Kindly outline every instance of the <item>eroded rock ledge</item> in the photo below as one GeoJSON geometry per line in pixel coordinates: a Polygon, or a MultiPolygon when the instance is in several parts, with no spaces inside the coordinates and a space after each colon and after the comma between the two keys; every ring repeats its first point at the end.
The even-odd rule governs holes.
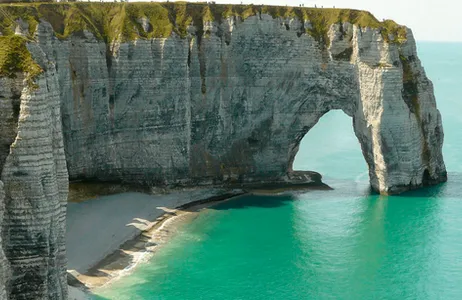
{"type": "Polygon", "coordinates": [[[433,94],[433,88],[420,63],[411,31],[390,21],[379,22],[367,12],[345,10],[171,3],[117,4],[80,3],[76,4],[35,4],[0,7],[6,17],[0,21],[0,156],[0,168],[5,198],[0,192],[0,220],[2,227],[0,254],[0,299],[9,299],[67,299],[64,230],[68,180],[119,181],[152,185],[187,185],[285,183],[293,178],[292,163],[302,138],[327,111],[340,108],[351,118],[367,164],[372,188],[386,195],[447,180],[442,156],[443,130],[433,94]]]}

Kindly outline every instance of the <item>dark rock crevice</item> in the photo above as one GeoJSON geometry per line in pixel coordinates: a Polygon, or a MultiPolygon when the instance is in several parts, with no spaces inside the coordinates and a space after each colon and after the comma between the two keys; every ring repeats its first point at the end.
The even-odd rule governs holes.
{"type": "Polygon", "coordinates": [[[16,137],[19,117],[20,112],[21,98],[21,94],[16,88],[12,87],[9,91],[7,91],[0,95],[0,176],[1,176],[3,168],[5,161],[8,156],[10,152],[10,148],[14,141],[16,137]]]}

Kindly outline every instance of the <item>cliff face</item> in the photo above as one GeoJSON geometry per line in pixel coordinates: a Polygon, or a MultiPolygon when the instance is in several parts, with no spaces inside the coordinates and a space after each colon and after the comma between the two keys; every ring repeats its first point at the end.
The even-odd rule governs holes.
{"type": "MultiPolygon", "coordinates": [[[[47,63],[44,73],[36,78],[34,86],[30,86],[21,74],[17,74],[16,78],[0,78],[0,101],[4,118],[0,120],[2,142],[11,141],[11,145],[2,154],[3,160],[0,165],[1,177],[4,184],[0,198],[0,219],[2,223],[2,251],[0,251],[0,261],[4,258],[3,250],[8,262],[0,265],[0,284],[5,277],[6,268],[9,264],[7,290],[10,297],[1,299],[66,299],[67,293],[65,246],[65,219],[68,185],[68,177],[65,159],[61,127],[59,88],[53,63],[47,63]]],[[[37,45],[31,45],[30,51],[38,60],[44,54],[37,45]]]]}
{"type": "MultiPolygon", "coordinates": [[[[108,4],[107,18],[95,13],[95,4],[38,5],[21,12],[10,10],[11,19],[21,18],[12,25],[0,24],[2,33],[30,36],[26,58],[29,53],[38,66],[0,67],[0,168],[5,186],[4,217],[0,200],[0,220],[3,224],[2,243],[12,274],[7,285],[10,299],[66,299],[64,243],[65,206],[68,179],[139,182],[151,184],[217,184],[243,182],[286,182],[300,141],[325,113],[333,109],[341,109],[350,116],[368,166],[371,186],[382,194],[393,193],[446,180],[446,172],[441,152],[443,137],[440,115],[436,107],[432,86],[419,61],[411,31],[403,27],[378,22],[368,14],[353,11],[274,8],[235,7],[236,15],[225,13],[225,6],[193,5],[204,13],[199,17],[183,4],[145,4],[144,14],[130,12],[137,6],[108,4]],[[127,18],[120,25],[113,25],[117,18],[127,18]]],[[[0,297],[5,276],[0,268],[0,297]]]]}
{"type": "Polygon", "coordinates": [[[309,34],[297,36],[301,26],[310,26],[293,20],[274,19],[268,15],[248,17],[244,22],[230,20],[220,25],[206,24],[205,29],[211,33],[197,45],[197,39],[175,37],[106,45],[90,35],[63,41],[52,39],[51,26],[43,40],[52,41],[48,58],[58,65],[66,155],[70,179],[145,181],[156,184],[177,183],[217,183],[229,181],[282,181],[291,168],[300,140],[327,111],[340,108],[353,119],[353,125],[369,166],[371,185],[377,191],[387,193],[443,179],[445,170],[441,154],[442,135],[441,118],[436,108],[431,81],[427,79],[418,59],[412,33],[407,31],[407,41],[401,44],[385,43],[377,30],[359,28],[347,23],[330,27],[328,47],[324,48],[309,34]]]}
{"type": "MultiPolygon", "coordinates": [[[[0,299],[7,299],[6,288],[7,284],[6,283],[8,276],[9,278],[8,266],[8,262],[5,256],[2,245],[1,232],[1,230],[0,232],[0,299]]],[[[3,224],[4,206],[4,197],[3,184],[0,180],[0,224],[3,224]]],[[[3,229],[0,226],[0,230],[3,229]]]]}

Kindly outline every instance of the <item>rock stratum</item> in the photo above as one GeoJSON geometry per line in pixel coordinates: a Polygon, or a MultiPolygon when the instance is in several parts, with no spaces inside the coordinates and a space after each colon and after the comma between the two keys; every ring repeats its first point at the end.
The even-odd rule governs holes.
{"type": "Polygon", "coordinates": [[[0,166],[2,185],[0,182],[0,299],[66,299],[65,216],[69,180],[116,181],[154,185],[188,185],[286,183],[293,178],[310,182],[309,176],[292,172],[292,164],[302,138],[324,114],[333,109],[341,109],[353,119],[352,125],[368,165],[371,187],[380,193],[388,194],[446,181],[446,173],[442,155],[443,132],[440,114],[436,106],[432,83],[426,76],[417,55],[415,41],[410,30],[391,21],[379,22],[367,12],[351,10],[179,3],[143,3],[121,4],[71,3],[65,4],[44,4],[0,5],[0,166]]]}

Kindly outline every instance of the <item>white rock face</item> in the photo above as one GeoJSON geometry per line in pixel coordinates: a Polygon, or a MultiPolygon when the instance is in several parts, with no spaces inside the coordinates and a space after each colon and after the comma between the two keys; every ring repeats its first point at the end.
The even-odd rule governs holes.
{"type": "MultiPolygon", "coordinates": [[[[45,73],[36,79],[37,89],[22,81],[20,74],[17,79],[3,79],[0,83],[0,97],[4,114],[9,115],[0,121],[2,129],[2,143],[11,138],[12,132],[15,136],[11,145],[3,155],[1,178],[4,184],[4,192],[0,196],[2,206],[0,218],[2,225],[2,251],[0,251],[0,262],[4,251],[11,270],[7,288],[9,299],[67,299],[66,261],[65,254],[65,220],[68,186],[68,176],[65,159],[61,121],[58,79],[55,73],[54,65],[50,63],[45,67],[45,73]],[[22,86],[22,90],[18,90],[18,81],[22,86]]],[[[30,50],[37,59],[44,53],[32,44],[30,50]]],[[[0,284],[3,278],[4,268],[3,262],[0,271],[0,284]]]]}
{"type": "Polygon", "coordinates": [[[418,60],[412,33],[408,31],[408,40],[403,44],[386,43],[377,29],[359,28],[348,23],[331,26],[329,46],[325,48],[307,34],[299,34],[302,24],[297,20],[274,19],[268,15],[248,17],[245,21],[230,19],[218,26],[209,22],[204,27],[205,34],[199,41],[193,34],[184,39],[174,35],[170,38],[145,40],[107,45],[97,40],[89,33],[63,41],[54,38],[51,26],[42,23],[39,30],[39,46],[47,55],[46,59],[57,66],[62,110],[66,156],[70,179],[84,179],[138,181],[154,184],[203,184],[228,182],[283,181],[290,170],[301,139],[325,113],[332,109],[340,109],[353,118],[354,127],[369,166],[371,186],[376,190],[386,194],[445,180],[446,174],[441,152],[443,137],[440,115],[436,107],[432,86],[418,60]],[[403,81],[404,70],[412,75],[412,96],[403,81]]]}
{"type": "MultiPolygon", "coordinates": [[[[9,277],[8,262],[3,251],[1,234],[1,230],[2,228],[0,226],[0,299],[7,299],[6,286],[6,282],[9,277]]],[[[3,222],[4,208],[4,195],[3,184],[0,180],[0,224],[4,223],[3,222]]]]}
{"type": "MultiPolygon", "coordinates": [[[[328,35],[330,40],[324,45],[299,29],[312,26],[307,22],[260,15],[245,20],[229,19],[220,25],[209,23],[204,25],[205,35],[197,39],[191,27],[187,39],[174,35],[168,38],[106,44],[87,32],[62,41],[55,37],[51,25],[44,21],[38,26],[36,41],[28,46],[34,58],[46,71],[36,79],[37,89],[32,89],[19,75],[17,79],[0,78],[0,170],[5,192],[4,211],[0,208],[0,221],[3,225],[2,246],[11,267],[8,288],[10,299],[66,299],[64,229],[68,179],[138,182],[153,184],[220,184],[242,182],[284,182],[292,170],[292,164],[302,138],[324,114],[333,109],[340,109],[350,116],[367,164],[372,188],[386,195],[447,180],[442,154],[443,132],[431,85],[418,59],[411,30],[404,44],[387,43],[377,29],[359,28],[348,23],[332,26],[328,35]]],[[[0,297],[4,293],[5,269],[0,269],[0,297]]]]}

